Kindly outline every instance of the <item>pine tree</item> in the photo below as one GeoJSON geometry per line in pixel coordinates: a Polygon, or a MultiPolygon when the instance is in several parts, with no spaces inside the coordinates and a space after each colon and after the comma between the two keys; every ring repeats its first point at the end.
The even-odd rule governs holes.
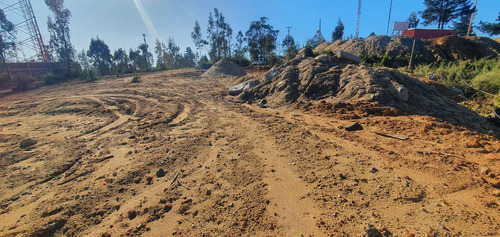
{"type": "Polygon", "coordinates": [[[409,28],[417,28],[420,20],[418,19],[417,14],[416,12],[412,12],[408,18],[407,20],[409,24],[409,28]]]}
{"type": "Polygon", "coordinates": [[[341,40],[343,36],[344,30],[344,26],[340,18],[339,17],[338,23],[333,32],[332,33],[332,42],[339,40],[341,40]]]}
{"type": "Polygon", "coordinates": [[[498,22],[496,23],[492,23],[480,22],[480,26],[479,29],[490,36],[496,35],[500,35],[500,13],[499,11],[499,15],[496,21],[498,22]]]}
{"type": "Polygon", "coordinates": [[[426,10],[419,12],[424,20],[423,24],[426,25],[437,23],[438,25],[438,29],[444,29],[444,26],[448,24],[451,21],[459,18],[464,15],[470,15],[473,11],[472,7],[472,3],[468,0],[424,0],[424,5],[426,6],[426,10]]]}

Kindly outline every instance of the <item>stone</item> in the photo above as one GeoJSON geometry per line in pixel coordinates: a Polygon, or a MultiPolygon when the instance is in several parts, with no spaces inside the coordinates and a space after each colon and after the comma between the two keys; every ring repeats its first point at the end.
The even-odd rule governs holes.
{"type": "Polygon", "coordinates": [[[246,91],[258,85],[260,81],[256,80],[250,80],[248,81],[242,82],[229,88],[228,93],[228,94],[232,96],[236,96],[240,94],[245,91],[246,91]]]}
{"type": "Polygon", "coordinates": [[[36,144],[37,144],[38,141],[36,139],[32,138],[27,138],[23,140],[20,143],[20,148],[23,149],[30,147],[36,144]]]}
{"type": "Polygon", "coordinates": [[[361,126],[360,124],[356,122],[351,125],[345,128],[346,131],[354,131],[363,130],[362,124],[361,126]]]}
{"type": "Polygon", "coordinates": [[[277,68],[273,67],[275,68],[273,68],[264,76],[264,80],[269,81],[275,78],[280,74],[281,74],[281,71],[277,68]]]}
{"type": "Polygon", "coordinates": [[[370,171],[372,173],[377,173],[379,170],[377,168],[373,167],[370,171]]]}
{"type": "Polygon", "coordinates": [[[164,177],[166,173],[165,172],[161,167],[156,173],[156,176],[159,178],[164,177]]]}
{"type": "Polygon", "coordinates": [[[262,108],[266,108],[267,100],[266,99],[262,99],[260,103],[259,102],[259,107],[262,108]]]}

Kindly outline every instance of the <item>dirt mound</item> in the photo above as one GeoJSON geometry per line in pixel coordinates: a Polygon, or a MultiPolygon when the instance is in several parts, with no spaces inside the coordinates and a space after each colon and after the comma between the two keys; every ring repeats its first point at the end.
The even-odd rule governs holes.
{"type": "Polygon", "coordinates": [[[246,74],[243,71],[239,66],[232,62],[225,59],[221,59],[202,75],[204,77],[217,77],[238,76],[242,76],[246,74]]]}
{"type": "MultiPolygon", "coordinates": [[[[500,51],[500,43],[492,39],[481,37],[474,37],[466,38],[454,36],[447,36],[430,40],[415,39],[415,49],[414,54],[417,62],[426,63],[431,63],[437,60],[471,60],[498,55],[500,51]]],[[[319,53],[344,51],[360,57],[389,58],[393,61],[390,66],[398,67],[407,65],[410,57],[414,38],[407,37],[372,36],[365,39],[352,39],[348,41],[341,40],[330,43],[323,43],[314,49],[314,53],[319,53]]]]}
{"type": "Polygon", "coordinates": [[[330,103],[357,103],[361,102],[374,103],[384,106],[393,107],[410,114],[429,115],[443,119],[452,123],[466,126],[475,130],[485,132],[489,130],[486,119],[444,97],[434,88],[418,80],[393,69],[350,65],[338,65],[328,64],[309,58],[296,59],[280,67],[273,69],[273,77],[266,76],[261,79],[260,84],[239,96],[245,100],[254,100],[265,99],[269,102],[269,106],[278,106],[299,101],[326,100],[330,103]]]}

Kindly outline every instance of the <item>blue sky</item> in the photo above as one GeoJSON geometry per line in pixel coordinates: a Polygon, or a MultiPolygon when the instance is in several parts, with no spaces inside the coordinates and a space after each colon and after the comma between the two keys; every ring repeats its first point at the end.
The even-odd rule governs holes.
{"type": "MultiPolygon", "coordinates": [[[[331,33],[340,17],[345,26],[344,36],[355,35],[358,0],[245,0],[95,0],[65,0],[65,6],[73,13],[70,23],[72,42],[76,50],[87,49],[91,38],[98,36],[107,43],[112,50],[119,48],[136,48],[143,40],[141,34],[145,33],[148,44],[153,45],[155,31],[161,41],[166,42],[171,36],[183,50],[188,46],[194,48],[190,34],[193,29],[194,23],[197,19],[201,25],[204,36],[206,36],[206,26],[209,12],[216,6],[224,16],[234,31],[233,38],[240,29],[244,33],[248,28],[251,21],[257,20],[262,16],[268,17],[271,25],[280,31],[278,38],[280,42],[286,34],[286,26],[292,26],[291,34],[300,45],[304,44],[306,40],[312,37],[318,29],[319,19],[322,19],[322,33],[328,41],[331,37],[331,33]],[[141,17],[137,5],[134,1],[138,1],[143,7],[146,17],[141,17]],[[149,18],[152,26],[147,27],[144,20],[149,18]]],[[[390,0],[363,0],[361,10],[360,37],[366,37],[372,32],[379,34],[386,34],[390,0]]],[[[423,0],[393,0],[393,5],[391,19],[391,29],[393,21],[403,21],[407,19],[411,12],[424,10],[423,0]]],[[[474,21],[476,25],[480,20],[492,22],[496,19],[500,10],[500,0],[478,0],[478,12],[474,21]]],[[[46,28],[47,17],[50,13],[43,0],[31,0],[44,40],[48,41],[48,34],[46,28]]],[[[436,24],[424,27],[420,23],[419,28],[436,28],[436,24]]]]}

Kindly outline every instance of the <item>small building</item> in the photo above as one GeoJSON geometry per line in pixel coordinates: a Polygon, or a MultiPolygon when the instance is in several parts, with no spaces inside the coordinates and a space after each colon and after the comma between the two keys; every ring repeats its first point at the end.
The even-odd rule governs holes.
{"type": "Polygon", "coordinates": [[[456,35],[456,30],[452,30],[432,29],[409,29],[402,32],[401,36],[410,36],[416,38],[422,39],[426,39],[437,38],[445,36],[456,35]]]}

